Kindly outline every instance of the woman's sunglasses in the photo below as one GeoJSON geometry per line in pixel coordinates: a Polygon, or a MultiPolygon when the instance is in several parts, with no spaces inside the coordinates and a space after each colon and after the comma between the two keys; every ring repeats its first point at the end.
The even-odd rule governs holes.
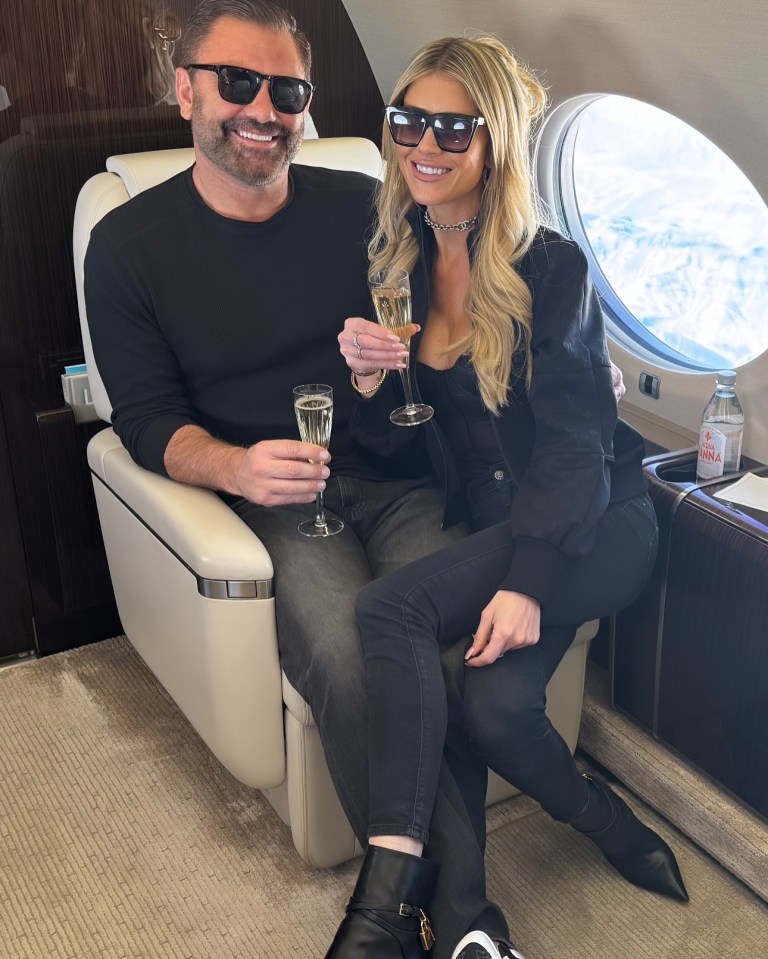
{"type": "Polygon", "coordinates": [[[211,71],[218,75],[218,93],[224,101],[239,105],[247,105],[254,100],[260,89],[263,81],[267,81],[272,104],[278,112],[289,114],[299,114],[305,109],[315,88],[314,84],[307,80],[285,76],[275,76],[265,75],[250,69],[224,65],[188,64],[185,69],[190,70],[194,69],[211,71]]]}
{"type": "Polygon", "coordinates": [[[385,111],[386,119],[393,141],[400,146],[413,147],[420,143],[428,127],[432,129],[437,144],[441,151],[455,153],[467,152],[478,127],[487,123],[482,116],[470,116],[458,114],[439,114],[429,115],[400,107],[388,106],[385,111]]]}

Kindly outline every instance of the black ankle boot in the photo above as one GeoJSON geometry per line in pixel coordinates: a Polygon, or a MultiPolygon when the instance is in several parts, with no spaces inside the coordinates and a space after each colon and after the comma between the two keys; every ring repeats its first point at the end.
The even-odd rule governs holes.
{"type": "Polygon", "coordinates": [[[587,804],[570,824],[593,841],[601,850],[609,862],[630,882],[639,887],[685,902],[689,899],[674,853],[661,837],[638,820],[627,804],[605,784],[588,776],[584,776],[589,792],[587,804]],[[594,815],[590,816],[590,800],[593,808],[600,807],[610,811],[607,824],[594,829],[594,815]]]}
{"type": "Polygon", "coordinates": [[[353,895],[347,907],[347,911],[325,959],[425,959],[425,951],[431,948],[434,938],[426,912],[433,894],[439,866],[416,856],[371,845],[367,849],[353,895]]]}

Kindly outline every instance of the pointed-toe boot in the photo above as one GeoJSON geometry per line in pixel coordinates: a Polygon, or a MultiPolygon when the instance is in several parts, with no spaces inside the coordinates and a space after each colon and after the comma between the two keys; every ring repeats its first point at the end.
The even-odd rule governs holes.
{"type": "Polygon", "coordinates": [[[609,806],[611,815],[606,826],[596,829],[589,828],[589,798],[587,805],[571,824],[590,839],[600,848],[608,862],[616,868],[625,879],[637,886],[686,903],[689,899],[674,853],[662,838],[638,819],[623,799],[598,780],[584,775],[594,805],[609,806]]]}
{"type": "Polygon", "coordinates": [[[347,911],[325,959],[425,959],[425,953],[435,941],[426,911],[433,895],[439,867],[425,859],[371,844],[367,849],[354,891],[347,907],[347,911]]]}

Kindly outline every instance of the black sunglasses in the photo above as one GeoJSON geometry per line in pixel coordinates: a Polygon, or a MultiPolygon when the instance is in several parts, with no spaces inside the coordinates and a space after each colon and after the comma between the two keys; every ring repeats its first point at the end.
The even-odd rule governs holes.
{"type": "Polygon", "coordinates": [[[435,139],[441,151],[454,153],[467,152],[478,127],[487,123],[483,116],[470,116],[458,114],[439,114],[429,115],[402,107],[388,106],[385,112],[390,133],[395,144],[412,148],[420,143],[428,127],[432,128],[435,139]]]}
{"type": "Polygon", "coordinates": [[[254,70],[239,67],[224,65],[189,64],[184,67],[188,70],[196,69],[214,72],[218,77],[218,93],[224,101],[239,105],[247,105],[254,100],[260,89],[263,81],[267,80],[272,104],[278,112],[289,114],[299,114],[305,109],[315,88],[314,84],[307,80],[292,77],[264,75],[254,70]]]}

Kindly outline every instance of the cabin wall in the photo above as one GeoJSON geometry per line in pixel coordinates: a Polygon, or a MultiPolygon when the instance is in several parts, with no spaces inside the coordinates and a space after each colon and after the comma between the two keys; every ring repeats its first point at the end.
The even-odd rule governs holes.
{"type": "MultiPolygon", "coordinates": [[[[385,13],[376,0],[343,0],[368,55],[385,101],[409,56],[426,41],[445,35],[485,30],[499,36],[527,62],[547,85],[553,107],[573,96],[593,92],[615,93],[638,98],[679,116],[710,138],[741,167],[764,199],[768,202],[768,112],[768,71],[765,67],[765,39],[768,34],[768,4],[751,0],[651,0],[562,0],[547,4],[532,0],[420,0],[389,0],[385,13]]],[[[628,389],[621,411],[651,439],[670,449],[691,445],[697,433],[702,409],[714,389],[713,375],[671,372],[640,359],[613,342],[610,353],[623,369],[628,389]],[[645,369],[661,376],[661,395],[658,401],[639,393],[639,375],[645,369]]],[[[744,453],[768,464],[768,418],[764,416],[764,385],[768,378],[768,354],[739,370],[738,389],[747,417],[744,453]]]]}
{"type": "Polygon", "coordinates": [[[765,68],[765,38],[768,34],[768,4],[745,0],[643,0],[562,0],[547,4],[534,0],[425,0],[389,0],[385,12],[377,0],[343,0],[363,44],[385,101],[410,54],[425,42],[444,35],[486,30],[500,37],[521,56],[549,88],[552,105],[582,93],[603,92],[634,96],[682,117],[714,141],[741,166],[763,196],[768,200],[768,121],[765,108],[768,91],[768,72],[765,68]]]}

